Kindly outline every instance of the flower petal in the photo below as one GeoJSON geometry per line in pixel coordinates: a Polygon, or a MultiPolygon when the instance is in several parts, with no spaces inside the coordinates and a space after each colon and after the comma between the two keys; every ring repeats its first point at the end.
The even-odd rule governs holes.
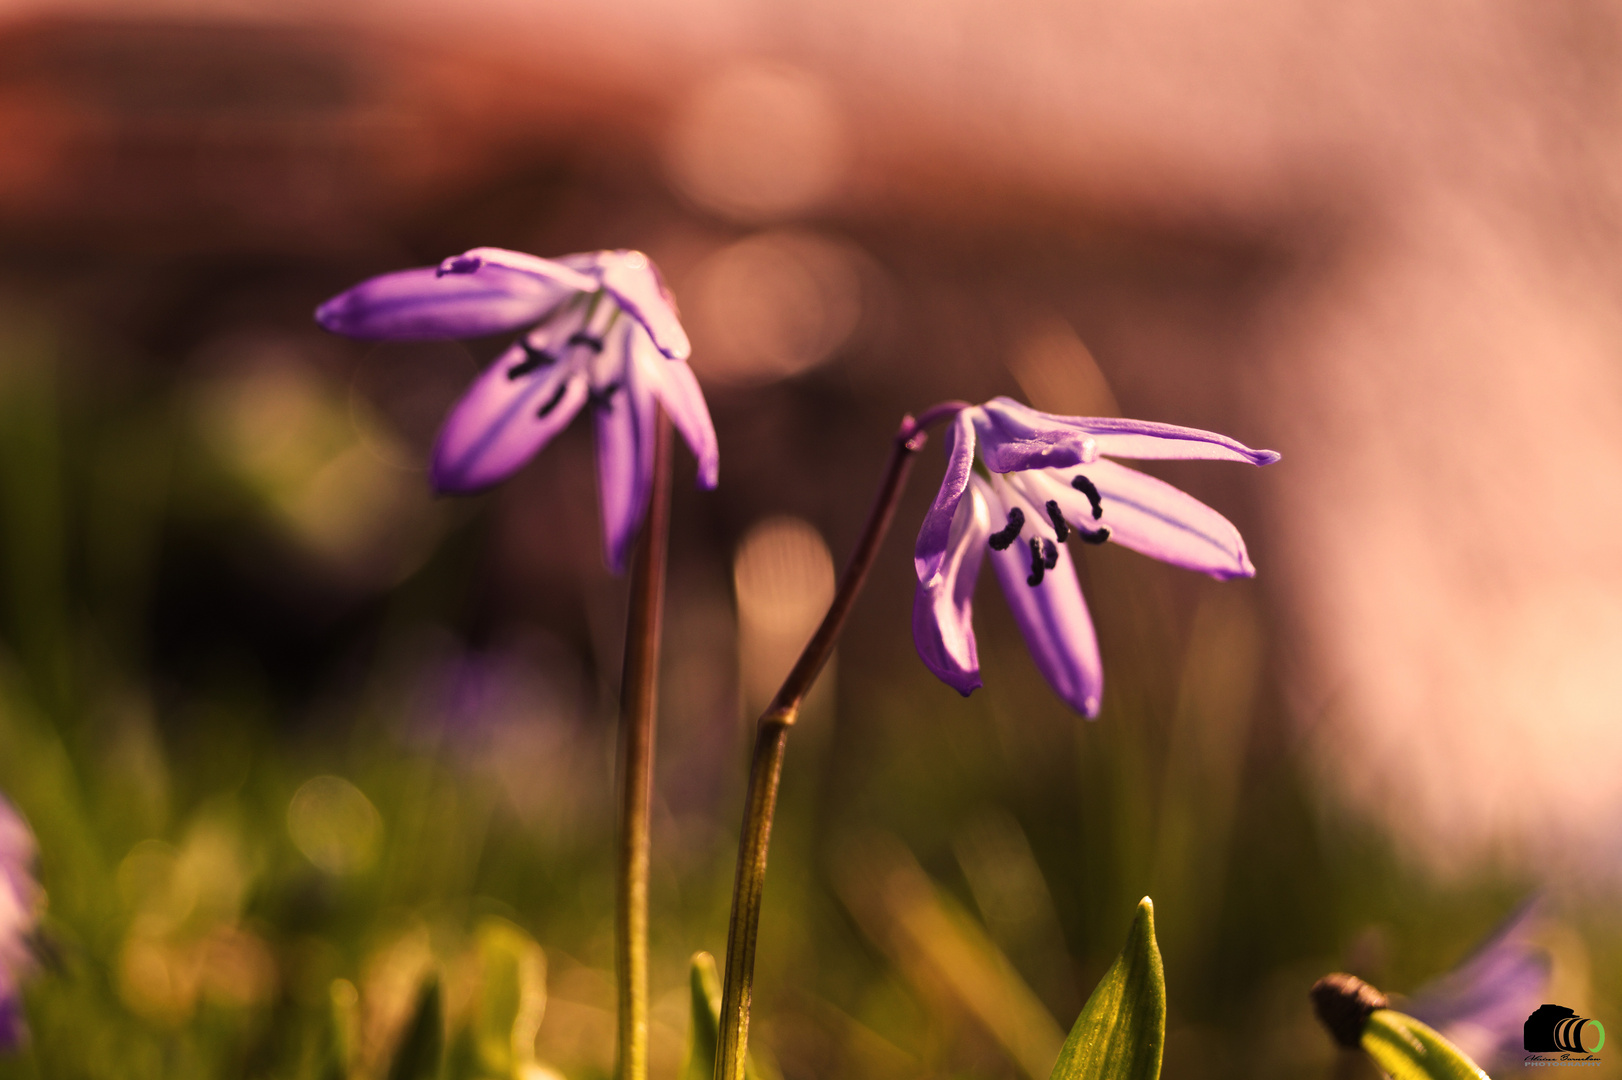
{"type": "Polygon", "coordinates": [[[1222,579],[1253,576],[1255,572],[1241,534],[1223,515],[1170,484],[1114,462],[1103,459],[1074,469],[1034,471],[1017,475],[1026,494],[1041,506],[1048,500],[1056,501],[1067,522],[1090,531],[1103,527],[1110,529],[1109,539],[1155,559],[1222,579]],[[1101,517],[1093,517],[1091,501],[1071,483],[1077,475],[1092,483],[1100,497],[1101,517]]]}
{"type": "Polygon", "coordinates": [[[440,275],[434,267],[424,267],[373,277],[323,303],[314,314],[322,328],[351,337],[378,340],[423,340],[441,338],[474,337],[517,329],[540,321],[578,291],[572,284],[489,266],[475,272],[440,275]]]}
{"type": "Polygon", "coordinates": [[[536,281],[552,283],[574,292],[595,292],[600,284],[597,274],[586,272],[569,262],[570,256],[556,261],[524,253],[495,247],[478,247],[442,261],[436,272],[447,277],[487,274],[493,270],[515,272],[536,281]]]}
{"type": "Polygon", "coordinates": [[[983,456],[992,472],[1004,472],[1037,467],[1060,467],[1089,462],[1097,455],[1145,459],[1200,459],[1240,461],[1260,465],[1275,463],[1281,456],[1272,450],[1254,450],[1224,435],[1194,428],[1146,421],[1107,417],[1074,417],[1041,412],[1004,396],[983,405],[987,420],[982,429],[983,456]]]}
{"type": "Polygon", "coordinates": [[[440,432],[434,449],[431,477],[435,489],[443,493],[476,491],[501,481],[518,468],[570,422],[588,398],[587,374],[573,353],[533,372],[513,377],[512,372],[533,361],[522,344],[515,344],[481,375],[452,410],[440,432]]]}
{"type": "Polygon", "coordinates": [[[976,644],[972,627],[972,598],[991,525],[985,496],[973,487],[959,502],[953,520],[941,574],[934,585],[918,584],[913,608],[913,636],[918,653],[927,667],[939,678],[966,696],[981,685],[976,644]]]}
{"type": "Polygon", "coordinates": [[[696,458],[698,487],[714,490],[718,482],[718,445],[712,421],[703,395],[695,376],[686,362],[665,360],[639,322],[631,333],[629,345],[633,367],[638,368],[696,458]]]}
{"type": "Polygon", "coordinates": [[[975,458],[976,439],[975,422],[981,411],[978,407],[970,407],[958,413],[948,434],[948,462],[939,492],[923,519],[915,549],[915,570],[920,583],[932,587],[938,585],[958,504],[969,484],[975,458]]]}
{"type": "Polygon", "coordinates": [[[1093,461],[1097,454],[1097,445],[1086,430],[1069,418],[1049,416],[1004,396],[988,402],[977,410],[976,426],[980,441],[981,458],[993,473],[1004,473],[1040,467],[1061,467],[1093,461]]]}
{"type": "MultiPolygon", "coordinates": [[[[656,402],[643,366],[628,361],[622,366],[623,386],[604,380],[593,399],[599,492],[607,564],[614,573],[624,573],[648,504],[654,467],[656,402]]],[[[633,323],[617,336],[618,346],[609,345],[629,361],[628,350],[634,347],[626,340],[639,335],[639,327],[633,323]]]]}
{"type": "MultiPolygon", "coordinates": [[[[1046,569],[1038,585],[1028,585],[1031,568],[1030,549],[1022,539],[1000,551],[991,549],[991,562],[1036,665],[1058,695],[1086,718],[1097,717],[1102,694],[1102,669],[1097,640],[1067,545],[1057,545],[1055,565],[1046,569]]],[[[1023,508],[1028,517],[1035,512],[1029,507],[1023,508]]]]}
{"type": "MultiPolygon", "coordinates": [[[[686,360],[691,354],[690,341],[679,320],[674,301],[657,268],[646,255],[639,251],[620,250],[598,252],[588,256],[594,266],[591,272],[624,309],[644,326],[658,350],[671,360],[686,360]]],[[[565,259],[581,259],[581,255],[565,259]]]]}

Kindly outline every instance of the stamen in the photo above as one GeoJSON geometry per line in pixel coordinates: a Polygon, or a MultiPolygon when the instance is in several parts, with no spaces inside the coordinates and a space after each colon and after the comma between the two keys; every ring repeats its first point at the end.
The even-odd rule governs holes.
{"type": "Polygon", "coordinates": [[[537,370],[555,363],[557,358],[534,346],[526,340],[522,340],[518,343],[525,353],[525,359],[514,365],[507,373],[509,379],[514,380],[530,374],[537,370]]]}
{"type": "Polygon", "coordinates": [[[606,410],[611,408],[613,395],[620,389],[620,385],[617,381],[609,383],[600,389],[593,388],[588,391],[588,401],[591,406],[598,409],[606,410]]]}
{"type": "Polygon", "coordinates": [[[1051,570],[1056,566],[1058,555],[1058,549],[1054,542],[1044,538],[1042,542],[1043,564],[1045,568],[1051,570]]]}
{"type": "Polygon", "coordinates": [[[1042,582],[1047,565],[1044,560],[1041,541],[1033,537],[1029,542],[1031,553],[1031,573],[1027,580],[1027,584],[1032,587],[1038,587],[1042,582]]]}
{"type": "Polygon", "coordinates": [[[1069,532],[1069,526],[1062,514],[1056,500],[1049,500],[1046,504],[1047,512],[1056,532],[1057,540],[1061,543],[1067,540],[1069,532]]]}
{"type": "Polygon", "coordinates": [[[1007,524],[1005,528],[989,537],[989,543],[992,549],[999,551],[1006,550],[1019,535],[1025,522],[1023,511],[1017,506],[1008,511],[1007,524]]]}
{"type": "Polygon", "coordinates": [[[544,419],[556,408],[564,396],[568,386],[568,382],[563,382],[558,387],[549,400],[540,407],[536,414],[537,419],[544,419]]]}
{"type": "Polygon", "coordinates": [[[596,353],[601,353],[604,346],[603,340],[584,331],[578,331],[568,339],[567,346],[583,346],[596,353]]]}
{"type": "Polygon", "coordinates": [[[1102,516],[1102,500],[1099,492],[1095,485],[1084,475],[1078,474],[1071,482],[1072,487],[1086,496],[1092,506],[1092,515],[1095,520],[1102,516]]]}
{"type": "Polygon", "coordinates": [[[1089,531],[1078,528],[1078,534],[1082,542],[1093,545],[1100,545],[1104,543],[1110,538],[1111,532],[1108,527],[1102,527],[1095,531],[1089,531]]]}

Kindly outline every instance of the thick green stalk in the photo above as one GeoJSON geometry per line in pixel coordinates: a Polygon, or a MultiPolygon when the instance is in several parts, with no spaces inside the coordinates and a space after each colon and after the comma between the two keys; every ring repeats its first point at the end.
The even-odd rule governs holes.
{"type": "Polygon", "coordinates": [[[732,900],[716,1062],[715,1080],[744,1080],[755,951],[769,843],[787,739],[805,697],[831,655],[851,609],[861,590],[891,521],[914,456],[926,440],[922,428],[909,416],[903,419],[881,487],[855,551],[840,580],[827,614],[759,721],[753,755],[732,900]]]}
{"type": "Polygon", "coordinates": [[[616,971],[618,986],[618,1075],[621,1080],[646,1080],[648,1057],[648,890],[651,805],[662,612],[665,586],[671,479],[671,425],[661,410],[656,423],[654,473],[648,509],[633,566],[620,706],[620,807],[617,838],[616,971]]]}

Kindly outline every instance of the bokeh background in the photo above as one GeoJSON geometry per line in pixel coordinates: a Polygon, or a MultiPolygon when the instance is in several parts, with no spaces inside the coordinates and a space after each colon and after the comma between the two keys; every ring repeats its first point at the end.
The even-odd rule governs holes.
{"type": "Polygon", "coordinates": [[[1546,1000],[1622,1025],[1622,205],[1622,14],[1613,4],[1381,0],[1338,9],[1268,0],[618,3],[135,1],[0,4],[0,785],[36,831],[47,909],[28,995],[31,1036],[0,1076],[328,1076],[332,1015],[347,1017],[349,1075],[383,1076],[425,971],[441,973],[453,1016],[475,992],[482,927],[517,929],[545,953],[534,1075],[610,1076],[613,730],[626,586],[602,568],[589,434],[574,429],[501,490],[468,501],[430,498],[423,463],[441,415],[501,341],[374,347],[324,336],[309,318],[317,302],[363,277],[488,244],[547,254],[637,246],[659,262],[682,305],[722,444],[722,488],[699,494],[679,458],[654,853],[655,1078],[675,1077],[686,1036],[686,957],[721,947],[751,721],[817,619],[867,507],[899,415],[941,399],[1013,394],[1051,411],[1135,416],[1216,429],[1285,456],[1267,471],[1189,462],[1153,470],[1225,511],[1246,533],[1259,577],[1220,585],[1106,546],[1078,559],[1105,653],[1104,714],[1087,724],[1052,698],[989,583],[977,613],[986,687],[966,701],[928,677],[909,642],[911,534],[940,474],[939,446],[925,453],[869,591],[790,751],[762,930],[753,1045],[782,1077],[1045,1077],[1060,1038],[1121,942],[1138,896],[1154,896],[1171,1000],[1167,1077],[1315,1077],[1346,1069],[1308,1013],[1306,987],[1337,968],[1407,992],[1451,967],[1525,896],[1542,896],[1535,936],[1553,960],[1546,1000]]]}

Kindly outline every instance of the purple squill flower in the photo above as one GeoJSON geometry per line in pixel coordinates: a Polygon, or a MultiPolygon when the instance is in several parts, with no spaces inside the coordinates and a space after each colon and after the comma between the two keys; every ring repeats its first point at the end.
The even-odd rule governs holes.
{"type": "Polygon", "coordinates": [[[918,582],[913,615],[914,643],[928,668],[965,696],[982,685],[971,621],[972,595],[982,559],[989,550],[995,572],[1038,667],[1060,697],[1088,718],[1098,715],[1103,675],[1096,637],[1066,545],[1072,532],[1087,544],[1114,541],[1163,561],[1225,579],[1255,574],[1239,532],[1220,514],[1169,484],[1119,464],[1108,458],[1233,460],[1263,465],[1277,461],[1278,453],[1254,449],[1212,432],[1136,420],[1058,416],[1040,412],[1005,397],[959,411],[950,433],[949,461],[941,489],[924,519],[914,555],[918,582]]]}
{"type": "Polygon", "coordinates": [[[439,266],[406,270],[369,279],[319,306],[315,319],[329,331],[363,339],[407,341],[526,331],[477,380],[449,414],[434,448],[431,477],[437,491],[456,494],[480,490],[507,478],[590,405],[595,421],[598,472],[607,561],[616,572],[623,571],[647,505],[652,479],[656,406],[661,404],[698,459],[698,485],[712,489],[717,483],[718,453],[713,426],[699,386],[686,362],[691,347],[656,266],[639,251],[600,251],[548,259],[487,246],[446,259],[439,266]]]}
{"type": "Polygon", "coordinates": [[[21,979],[34,964],[28,941],[38,917],[41,892],[31,873],[37,847],[31,830],[4,797],[0,795],[0,1052],[15,1049],[27,1036],[21,996],[21,979]]]}

